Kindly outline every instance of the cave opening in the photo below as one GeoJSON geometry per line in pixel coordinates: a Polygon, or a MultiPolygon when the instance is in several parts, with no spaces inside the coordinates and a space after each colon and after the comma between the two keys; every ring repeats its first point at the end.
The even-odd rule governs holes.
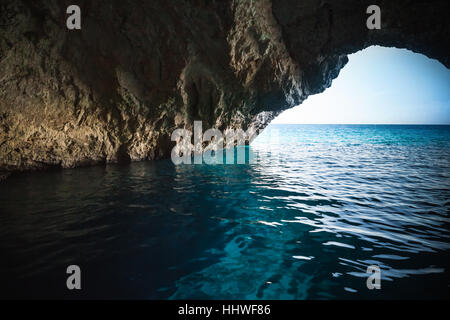
{"type": "Polygon", "coordinates": [[[272,121],[271,124],[426,124],[450,124],[450,70],[438,61],[405,49],[390,48],[377,46],[373,46],[353,54],[349,55],[349,62],[342,70],[331,86],[325,92],[311,96],[300,105],[285,111],[272,121]]]}

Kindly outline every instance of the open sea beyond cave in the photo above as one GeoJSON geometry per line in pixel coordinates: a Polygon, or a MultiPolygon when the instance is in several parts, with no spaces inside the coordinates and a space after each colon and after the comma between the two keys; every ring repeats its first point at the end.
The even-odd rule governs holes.
{"type": "Polygon", "coordinates": [[[135,163],[126,166],[112,165],[56,171],[15,174],[0,184],[0,298],[34,298],[261,299],[450,298],[450,126],[344,125],[270,125],[249,147],[257,157],[256,163],[240,165],[173,165],[170,160],[135,163]],[[82,290],[69,291],[66,287],[66,267],[77,264],[81,268],[82,290]],[[370,264],[381,267],[381,289],[369,290],[366,284],[370,264]]]}

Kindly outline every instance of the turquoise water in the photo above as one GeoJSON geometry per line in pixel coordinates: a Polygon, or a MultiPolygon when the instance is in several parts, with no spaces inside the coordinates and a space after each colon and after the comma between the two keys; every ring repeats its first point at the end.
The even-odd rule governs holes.
{"type": "Polygon", "coordinates": [[[17,174],[0,184],[0,297],[56,298],[225,299],[319,299],[450,298],[450,126],[270,125],[249,147],[256,156],[256,163],[240,165],[173,165],[170,160],[136,163],[126,166],[113,165],[57,171],[17,174]],[[66,267],[72,264],[79,265],[82,271],[82,290],[75,292],[66,290],[66,267]],[[378,265],[381,270],[381,289],[369,290],[366,285],[368,265],[378,265]]]}

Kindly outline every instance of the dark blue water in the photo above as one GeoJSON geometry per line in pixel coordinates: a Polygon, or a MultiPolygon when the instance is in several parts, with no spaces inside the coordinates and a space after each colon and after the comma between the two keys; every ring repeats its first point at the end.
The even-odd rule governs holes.
{"type": "Polygon", "coordinates": [[[154,299],[204,298],[221,299],[307,299],[450,298],[450,126],[275,126],[267,128],[250,147],[257,159],[255,164],[233,165],[173,165],[170,160],[47,172],[17,174],[0,183],[0,298],[131,298],[154,299]],[[82,290],[74,292],[66,289],[66,268],[74,263],[82,269],[82,290]],[[368,290],[366,268],[375,264],[381,268],[381,289],[368,290]]]}

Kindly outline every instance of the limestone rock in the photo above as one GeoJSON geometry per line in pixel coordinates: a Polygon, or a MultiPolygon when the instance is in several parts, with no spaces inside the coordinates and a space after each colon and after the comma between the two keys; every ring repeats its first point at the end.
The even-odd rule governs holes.
{"type": "Polygon", "coordinates": [[[23,170],[56,167],[71,167],[100,163],[133,161],[169,157],[174,143],[170,139],[172,131],[178,128],[192,129],[194,120],[202,120],[204,128],[215,127],[221,130],[235,127],[262,129],[283,110],[299,104],[310,95],[319,93],[328,87],[348,61],[347,55],[374,44],[406,48],[437,59],[450,68],[448,0],[418,1],[406,0],[388,1],[342,0],[338,1],[314,0],[154,0],[150,1],[68,0],[0,0],[0,171],[23,170]],[[66,28],[66,8],[75,2],[82,9],[82,29],[71,31],[66,28]],[[366,29],[366,7],[378,3],[382,11],[382,30],[366,29]]]}

